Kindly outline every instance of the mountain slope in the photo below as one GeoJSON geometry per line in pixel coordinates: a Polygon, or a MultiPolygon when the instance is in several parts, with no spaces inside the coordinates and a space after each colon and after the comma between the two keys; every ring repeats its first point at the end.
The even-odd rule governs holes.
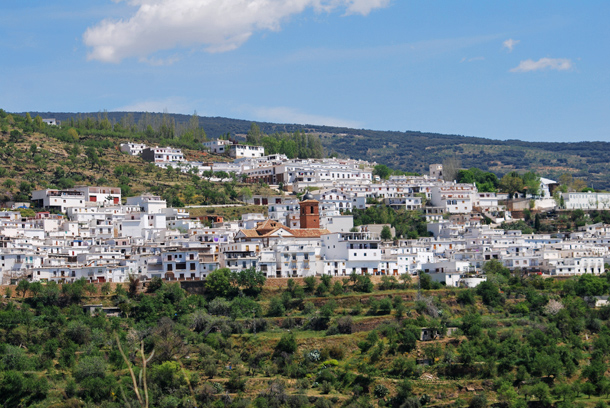
{"type": "MultiPolygon", "coordinates": [[[[465,168],[476,167],[502,175],[510,171],[534,171],[545,177],[556,178],[565,173],[584,179],[588,185],[598,189],[610,189],[610,142],[552,143],[509,140],[504,141],[481,138],[411,131],[401,132],[343,128],[339,127],[255,122],[264,134],[302,130],[319,135],[329,154],[334,152],[339,156],[370,160],[385,164],[396,169],[426,173],[429,164],[440,163],[449,158],[457,159],[465,168]]],[[[229,133],[234,136],[244,136],[250,128],[251,121],[218,117],[199,117],[199,124],[210,139],[229,133]]],[[[152,114],[141,112],[71,113],[32,112],[31,116],[53,117],[66,122],[69,118],[106,115],[111,122],[119,122],[128,115],[133,123],[141,123],[152,118],[159,118],[164,114],[152,114]]],[[[166,114],[178,125],[189,123],[192,115],[166,114]]]]}

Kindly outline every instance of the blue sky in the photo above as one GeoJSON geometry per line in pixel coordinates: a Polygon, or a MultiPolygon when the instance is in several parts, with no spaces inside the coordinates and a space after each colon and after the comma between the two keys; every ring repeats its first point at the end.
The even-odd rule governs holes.
{"type": "Polygon", "coordinates": [[[554,1],[266,0],[3,0],[0,4],[0,107],[8,111],[60,111],[83,112],[109,110],[163,111],[285,123],[332,125],[380,130],[425,131],[492,138],[537,141],[559,141],[610,140],[610,1],[554,1]]]}

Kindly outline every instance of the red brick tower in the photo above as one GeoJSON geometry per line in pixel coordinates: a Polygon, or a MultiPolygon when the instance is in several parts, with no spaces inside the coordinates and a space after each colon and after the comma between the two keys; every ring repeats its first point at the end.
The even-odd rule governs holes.
{"type": "Polygon", "coordinates": [[[304,229],[314,228],[319,229],[320,227],[319,208],[319,202],[313,198],[311,193],[307,192],[303,197],[303,201],[299,202],[300,208],[300,228],[304,229]]]}

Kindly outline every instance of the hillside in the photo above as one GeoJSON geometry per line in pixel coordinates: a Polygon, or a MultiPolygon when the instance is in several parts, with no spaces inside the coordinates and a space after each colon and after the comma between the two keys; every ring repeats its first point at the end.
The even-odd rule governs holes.
{"type": "MultiPolygon", "coordinates": [[[[375,161],[398,170],[427,173],[429,164],[440,163],[449,158],[456,159],[465,168],[476,167],[486,171],[491,171],[500,176],[510,171],[533,171],[545,177],[558,179],[561,174],[568,173],[585,180],[588,185],[597,189],[610,190],[610,143],[603,142],[555,143],[529,142],[516,140],[501,141],[482,138],[411,131],[401,132],[355,129],[336,127],[256,122],[263,133],[306,131],[320,136],[328,154],[335,153],[340,156],[375,161]]],[[[244,120],[199,116],[199,124],[205,131],[208,138],[215,138],[228,133],[235,136],[244,136],[248,131],[252,122],[244,120]]],[[[117,123],[127,116],[135,123],[153,118],[159,118],[163,115],[139,112],[71,113],[32,112],[31,116],[54,117],[63,121],[73,118],[90,116],[96,118],[106,115],[111,122],[117,123]]],[[[166,114],[178,125],[187,123],[192,119],[190,115],[166,114]]]]}
{"type": "MultiPolygon", "coordinates": [[[[31,190],[50,188],[70,188],[76,185],[120,186],[124,197],[147,193],[159,194],[172,206],[225,204],[240,203],[239,198],[244,188],[256,193],[270,193],[263,185],[245,185],[240,178],[233,175],[230,182],[216,183],[168,168],[164,170],[144,161],[141,157],[130,156],[119,151],[120,143],[132,141],[134,135],[99,130],[64,128],[36,124],[35,120],[8,114],[0,109],[0,157],[2,161],[0,168],[0,202],[15,201],[29,201],[31,190]]],[[[195,143],[183,142],[188,146],[183,149],[187,160],[217,162],[230,160],[226,157],[210,155],[205,152],[187,147],[195,143]]],[[[153,136],[147,140],[143,135],[141,141],[153,145],[163,140],[153,136]]]]}
{"type": "Polygon", "coordinates": [[[444,288],[421,275],[421,294],[412,280],[358,275],[340,278],[260,279],[245,272],[235,274],[223,268],[212,273],[205,282],[187,282],[191,288],[205,286],[204,295],[185,292],[178,284],[152,280],[145,289],[135,280],[128,285],[87,284],[84,280],[62,285],[33,283],[2,289],[6,297],[0,305],[0,390],[5,407],[34,406],[74,407],[91,406],[118,407],[292,407],[297,408],[364,407],[502,407],[603,407],[610,385],[605,375],[610,347],[609,306],[596,310],[583,303],[582,296],[608,293],[607,276],[597,277],[590,275],[562,280],[514,275],[495,264],[488,269],[490,280],[473,289],[444,288]],[[109,307],[105,312],[83,313],[85,304],[109,307]],[[120,317],[105,315],[121,310],[120,317]]]}

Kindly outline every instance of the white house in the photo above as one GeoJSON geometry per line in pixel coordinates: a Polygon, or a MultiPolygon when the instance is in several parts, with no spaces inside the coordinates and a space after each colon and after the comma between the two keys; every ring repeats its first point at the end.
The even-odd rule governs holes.
{"type": "Polygon", "coordinates": [[[473,205],[477,199],[477,189],[473,184],[459,183],[446,183],[446,184],[434,186],[431,191],[431,199],[433,206],[442,207],[447,213],[469,213],[473,211],[473,205]]]}
{"type": "Polygon", "coordinates": [[[379,235],[371,232],[349,232],[345,233],[335,233],[323,235],[322,240],[321,255],[323,263],[323,273],[335,276],[346,276],[352,273],[363,274],[370,274],[375,275],[380,273],[382,257],[381,242],[379,235]]]}
{"type": "Polygon", "coordinates": [[[148,147],[144,149],[141,154],[142,158],[147,161],[155,163],[177,162],[181,162],[185,161],[185,159],[181,149],[177,149],[168,147],[160,147],[148,147]]]}
{"type": "Polygon", "coordinates": [[[151,213],[157,213],[164,212],[167,207],[166,201],[159,196],[148,194],[143,194],[143,195],[132,197],[127,197],[127,205],[134,206],[139,206],[142,212],[151,213]]]}
{"type": "Polygon", "coordinates": [[[229,146],[229,155],[234,158],[248,158],[263,157],[265,152],[263,146],[256,146],[237,144],[233,144],[229,146]]]}
{"type": "Polygon", "coordinates": [[[229,140],[217,139],[215,140],[203,142],[204,147],[206,147],[211,153],[218,154],[224,154],[228,152],[228,147],[233,143],[229,140]]]}
{"type": "Polygon", "coordinates": [[[120,151],[128,154],[134,156],[138,156],[142,154],[143,150],[147,148],[148,147],[144,144],[140,144],[128,142],[129,143],[124,143],[120,144],[120,151]]]}
{"type": "Polygon", "coordinates": [[[85,207],[86,199],[83,191],[73,189],[67,190],[46,189],[44,190],[38,190],[32,191],[31,200],[35,202],[37,207],[58,210],[58,211],[65,212],[68,207],[85,207]]]}
{"type": "Polygon", "coordinates": [[[42,119],[43,123],[44,123],[51,126],[55,126],[59,125],[59,121],[58,121],[54,118],[44,118],[42,119]]]}

